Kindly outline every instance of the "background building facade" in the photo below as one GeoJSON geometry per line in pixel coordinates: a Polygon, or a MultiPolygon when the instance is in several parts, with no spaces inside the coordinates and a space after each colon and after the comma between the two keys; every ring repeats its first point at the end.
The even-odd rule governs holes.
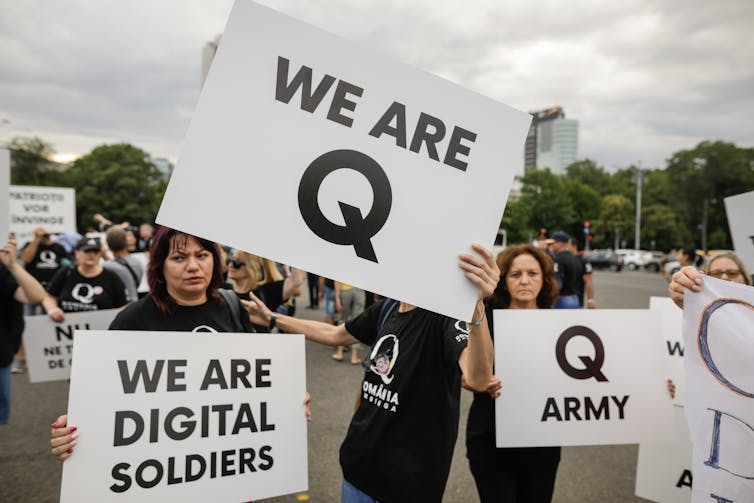
{"type": "Polygon", "coordinates": [[[578,152],[578,121],[573,119],[566,119],[562,107],[553,107],[548,109],[536,112],[531,112],[533,119],[525,144],[524,159],[524,172],[534,169],[550,168],[554,173],[560,174],[565,172],[565,167],[577,160],[578,152]]]}

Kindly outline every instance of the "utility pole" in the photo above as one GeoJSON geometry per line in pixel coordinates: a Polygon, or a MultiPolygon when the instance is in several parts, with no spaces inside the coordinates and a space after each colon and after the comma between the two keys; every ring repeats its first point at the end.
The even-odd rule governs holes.
{"type": "Polygon", "coordinates": [[[637,185],[636,198],[635,236],[635,249],[641,249],[640,244],[641,211],[642,187],[645,176],[644,172],[638,167],[635,176],[635,181],[637,185]]]}

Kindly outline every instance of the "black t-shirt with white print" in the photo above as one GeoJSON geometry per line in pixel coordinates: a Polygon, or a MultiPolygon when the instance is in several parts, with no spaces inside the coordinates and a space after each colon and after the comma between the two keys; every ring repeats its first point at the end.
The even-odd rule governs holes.
{"type": "MultiPolygon", "coordinates": [[[[46,288],[55,274],[64,265],[63,261],[68,262],[66,252],[64,247],[58,243],[44,244],[40,243],[37,248],[37,251],[30,263],[25,266],[26,270],[46,288]]],[[[26,244],[24,248],[30,245],[26,244]]]]}
{"type": "Polygon", "coordinates": [[[348,332],[372,348],[362,384],[360,405],[353,417],[340,451],[340,460],[345,479],[370,496],[383,502],[440,502],[445,488],[458,429],[461,372],[457,361],[467,343],[467,330],[464,323],[418,308],[400,314],[396,307],[377,335],[378,320],[384,300],[373,305],[345,325],[348,332]]]}
{"type": "Polygon", "coordinates": [[[113,330],[175,331],[192,332],[253,332],[248,316],[244,316],[245,311],[240,310],[240,320],[243,330],[238,330],[238,323],[234,322],[230,308],[223,298],[215,299],[210,298],[203,304],[196,306],[185,306],[175,305],[172,313],[167,314],[160,310],[154,302],[150,294],[138,301],[129,305],[116,316],[108,329],[113,330]]]}
{"type": "Polygon", "coordinates": [[[90,278],[81,275],[75,267],[69,267],[59,270],[51,280],[47,291],[57,298],[59,306],[64,312],[78,312],[117,308],[127,303],[125,286],[116,273],[105,269],[98,275],[90,278]]]}
{"type": "MultiPolygon", "coordinates": [[[[271,311],[275,312],[280,305],[284,303],[283,296],[283,290],[284,280],[278,280],[269,282],[262,285],[252,291],[271,311]]],[[[253,324],[254,332],[263,333],[267,333],[270,327],[253,324]]],[[[249,292],[239,293],[233,290],[238,298],[244,300],[250,300],[249,292]]]]}

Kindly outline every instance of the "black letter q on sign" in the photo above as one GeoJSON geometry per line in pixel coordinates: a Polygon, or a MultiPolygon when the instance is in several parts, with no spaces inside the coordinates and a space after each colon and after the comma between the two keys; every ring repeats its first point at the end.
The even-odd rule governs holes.
{"type": "Polygon", "coordinates": [[[321,238],[335,244],[353,246],[358,257],[377,263],[378,261],[370,239],[379,232],[386,222],[390,212],[392,201],[391,187],[386,174],[379,164],[369,156],[355,150],[335,150],[321,155],[310,164],[301,178],[298,194],[298,201],[301,214],[308,227],[321,238]],[[340,169],[352,169],[362,174],[370,183],[373,194],[373,205],[367,216],[363,217],[360,209],[338,200],[346,226],[335,224],[324,216],[318,203],[318,194],[322,183],[329,174],[340,169]]]}
{"type": "Polygon", "coordinates": [[[604,347],[600,338],[594,331],[584,326],[572,326],[565,330],[560,336],[556,344],[556,358],[559,365],[564,372],[571,377],[577,379],[588,379],[593,377],[600,382],[607,382],[608,380],[601,371],[605,356],[604,347]],[[569,341],[575,336],[582,336],[587,338],[592,344],[595,350],[595,356],[593,360],[587,356],[579,356],[579,359],[584,363],[584,368],[578,368],[574,367],[567,361],[566,354],[566,347],[569,341]]]}

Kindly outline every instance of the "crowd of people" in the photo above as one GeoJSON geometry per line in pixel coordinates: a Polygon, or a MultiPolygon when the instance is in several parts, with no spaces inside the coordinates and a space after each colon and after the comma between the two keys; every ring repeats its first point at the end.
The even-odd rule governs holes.
{"type": "MultiPolygon", "coordinates": [[[[102,236],[81,236],[69,247],[41,228],[18,255],[13,237],[0,253],[0,292],[5,323],[0,354],[0,424],[7,423],[10,412],[10,385],[11,361],[22,368],[23,352],[19,350],[23,325],[23,303],[27,314],[46,313],[54,322],[63,322],[66,313],[125,307],[113,319],[110,330],[261,332],[279,331],[303,334],[309,340],[335,347],[332,359],[341,362],[348,347],[351,363],[364,365],[363,390],[339,453],[343,473],[342,494],[343,502],[441,501],[446,483],[458,430],[461,387],[475,393],[466,428],[467,458],[482,502],[551,502],[560,456],[560,447],[495,448],[494,401],[504,390],[493,369],[492,309],[571,309],[596,307],[591,270],[578,254],[570,237],[561,230],[535,244],[511,245],[496,257],[478,244],[459,256],[459,274],[464,274],[478,293],[473,318],[461,322],[397,300],[382,298],[357,287],[301,271],[170,228],[114,224],[101,215],[95,215],[102,236]],[[296,300],[306,279],[309,289],[309,309],[325,308],[321,323],[295,317],[296,300]],[[368,390],[389,384],[390,396],[373,397],[368,390]],[[401,366],[395,366],[400,351],[401,366]]],[[[719,254],[708,261],[700,271],[690,262],[672,276],[668,292],[680,307],[686,290],[698,290],[705,275],[752,285],[743,263],[733,254],[719,254]]],[[[51,426],[51,452],[62,461],[72,456],[80,432],[61,415],[51,426]]]]}

